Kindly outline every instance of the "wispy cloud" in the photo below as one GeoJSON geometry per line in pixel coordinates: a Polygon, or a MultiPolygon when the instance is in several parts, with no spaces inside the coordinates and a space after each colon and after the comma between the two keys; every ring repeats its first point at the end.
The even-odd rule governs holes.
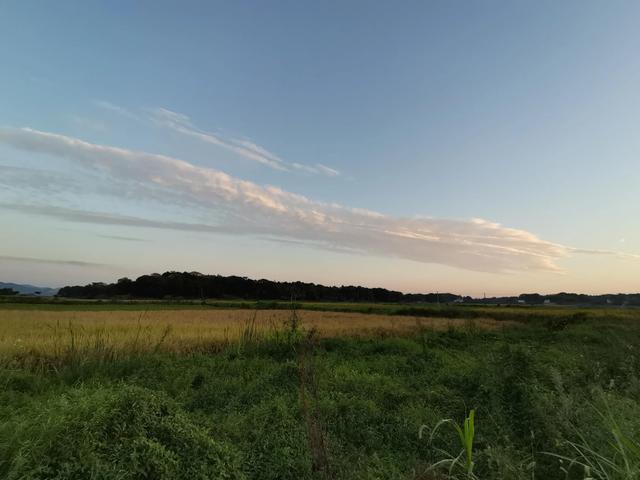
{"type": "Polygon", "coordinates": [[[74,260],[69,260],[47,259],[30,257],[12,256],[0,255],[0,261],[6,261],[30,263],[41,264],[49,264],[79,267],[109,267],[108,265],[100,263],[89,262],[74,260]]]}
{"type": "Polygon", "coordinates": [[[142,118],[128,109],[104,100],[94,100],[93,103],[98,107],[104,110],[106,110],[134,120],[139,120],[142,118]]]}
{"type": "Polygon", "coordinates": [[[202,131],[194,126],[188,116],[181,114],[162,108],[157,108],[150,111],[150,117],[157,125],[168,128],[176,132],[192,137],[209,144],[224,148],[243,157],[281,171],[288,171],[289,169],[285,163],[275,155],[249,141],[242,141],[231,139],[226,139],[219,135],[209,132],[202,131]]]}
{"type": "MultiPolygon", "coordinates": [[[[22,198],[26,193],[33,202],[44,201],[50,203],[54,196],[57,200],[78,198],[78,196],[89,195],[115,196],[123,200],[135,200],[152,199],[178,206],[187,206],[193,204],[178,192],[174,192],[148,184],[143,184],[132,179],[114,182],[112,178],[103,176],[97,171],[92,173],[86,170],[77,170],[64,174],[57,171],[0,164],[0,194],[11,193],[22,198]]],[[[6,202],[7,195],[3,195],[6,202]]]]}
{"type": "Polygon", "coordinates": [[[147,240],[139,238],[116,235],[112,235],[98,234],[99,237],[107,239],[114,240],[130,242],[146,242],[147,240]]]}
{"type": "Polygon", "coordinates": [[[92,130],[98,132],[106,132],[108,129],[104,123],[87,117],[73,114],[68,116],[69,120],[77,127],[81,127],[85,129],[92,130]]]}
{"type": "MultiPolygon", "coordinates": [[[[334,177],[341,175],[339,171],[328,166],[318,163],[311,165],[295,162],[288,163],[265,148],[247,139],[229,137],[216,133],[206,131],[196,126],[188,116],[162,107],[146,110],[146,118],[159,127],[165,128],[208,144],[223,148],[246,159],[259,163],[273,169],[281,171],[298,171],[310,174],[334,177]]],[[[103,109],[122,115],[131,119],[142,121],[143,116],[125,108],[103,100],[95,100],[94,104],[103,109]]]]}
{"type": "Polygon", "coordinates": [[[10,165],[4,165],[0,164],[0,186],[6,189],[15,190],[20,190],[25,188],[44,189],[58,193],[78,187],[77,183],[73,180],[57,172],[49,170],[35,169],[10,165]]]}
{"type": "Polygon", "coordinates": [[[278,170],[287,171],[297,170],[312,174],[320,174],[333,177],[340,175],[339,171],[321,164],[309,165],[298,163],[288,163],[266,149],[246,139],[226,138],[219,134],[205,131],[195,126],[188,116],[163,108],[150,109],[150,119],[159,125],[180,133],[197,139],[203,142],[224,148],[248,159],[278,170]]]}
{"type": "MultiPolygon", "coordinates": [[[[271,186],[263,186],[233,177],[221,171],[197,166],[180,159],[167,156],[90,143],[74,138],[25,128],[21,129],[0,129],[0,142],[28,151],[66,157],[87,171],[99,171],[109,176],[114,183],[135,181],[151,190],[161,189],[205,210],[212,216],[211,224],[192,224],[152,220],[101,213],[56,210],[52,207],[22,207],[34,213],[52,215],[71,221],[89,222],[157,228],[169,228],[218,233],[254,234],[304,242],[313,246],[409,259],[426,263],[437,263],[476,271],[497,272],[532,270],[558,271],[557,260],[579,250],[541,239],[532,233],[480,219],[462,220],[393,217],[370,211],[314,201],[306,197],[271,186]],[[221,212],[225,213],[224,221],[219,221],[221,212]]],[[[149,199],[158,201],[158,196],[149,199]]]]}
{"type": "Polygon", "coordinates": [[[619,258],[626,259],[631,259],[640,260],[640,255],[632,253],[616,251],[599,249],[598,249],[571,248],[572,253],[592,255],[596,255],[615,256],[619,258]]]}
{"type": "MultiPolygon", "coordinates": [[[[227,226],[175,221],[146,219],[141,217],[83,210],[49,205],[35,205],[0,203],[0,209],[32,215],[39,215],[70,222],[103,225],[159,229],[196,232],[237,234],[256,233],[256,231],[250,231],[246,228],[231,225],[227,226]]],[[[126,240],[142,240],[128,237],[108,236],[110,238],[116,238],[126,240]]]]}

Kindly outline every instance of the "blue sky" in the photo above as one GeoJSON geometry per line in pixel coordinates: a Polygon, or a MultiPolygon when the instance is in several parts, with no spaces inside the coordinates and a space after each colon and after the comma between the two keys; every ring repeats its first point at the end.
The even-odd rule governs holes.
{"type": "Polygon", "coordinates": [[[102,280],[172,269],[340,284],[354,283],[413,291],[446,290],[475,295],[564,290],[591,292],[639,290],[640,216],[640,87],[640,4],[633,2],[161,2],[6,2],[0,3],[0,211],[5,229],[0,234],[0,280],[57,285],[102,280]]]}

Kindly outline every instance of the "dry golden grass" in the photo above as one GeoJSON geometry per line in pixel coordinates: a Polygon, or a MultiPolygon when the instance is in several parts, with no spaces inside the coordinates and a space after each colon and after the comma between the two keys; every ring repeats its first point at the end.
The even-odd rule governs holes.
{"type": "MultiPolygon", "coordinates": [[[[288,310],[182,310],[128,311],[84,311],[0,310],[0,358],[24,358],[28,356],[53,358],[68,355],[80,355],[91,352],[114,356],[124,353],[160,350],[176,352],[207,351],[238,340],[246,333],[249,325],[255,327],[252,334],[259,335],[282,329],[293,313],[288,310]]],[[[429,318],[417,320],[411,317],[337,312],[297,311],[301,327],[307,329],[314,328],[320,336],[360,335],[407,333],[419,327],[437,330],[465,326],[468,320],[429,318]]],[[[480,319],[473,322],[476,327],[487,329],[501,328],[508,323],[487,319],[480,319]]]]}

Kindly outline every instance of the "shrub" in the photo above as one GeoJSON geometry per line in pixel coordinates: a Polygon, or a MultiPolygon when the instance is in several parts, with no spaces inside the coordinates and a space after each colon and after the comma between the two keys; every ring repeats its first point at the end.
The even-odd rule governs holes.
{"type": "Polygon", "coordinates": [[[193,424],[179,408],[165,396],[139,387],[121,386],[114,389],[99,389],[77,388],[69,394],[56,397],[35,412],[26,412],[0,428],[0,458],[6,459],[0,466],[0,474],[8,480],[47,479],[116,479],[120,480],[139,479],[243,479],[236,455],[229,447],[211,438],[207,431],[193,424]]]}

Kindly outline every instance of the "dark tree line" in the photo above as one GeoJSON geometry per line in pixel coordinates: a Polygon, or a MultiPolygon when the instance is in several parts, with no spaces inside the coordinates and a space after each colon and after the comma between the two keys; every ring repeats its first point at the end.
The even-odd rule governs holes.
{"type": "Polygon", "coordinates": [[[312,283],[296,282],[280,282],[263,279],[257,280],[235,276],[206,275],[196,272],[168,272],[161,274],[144,275],[134,280],[123,278],[114,283],[94,283],[83,286],[64,286],[58,293],[59,297],[100,299],[117,298],[148,299],[196,299],[203,298],[264,300],[323,301],[376,302],[451,302],[458,296],[450,294],[406,294],[381,288],[370,288],[355,286],[331,287],[312,283]]]}
{"type": "Polygon", "coordinates": [[[640,306],[640,294],[636,293],[626,294],[614,294],[592,295],[562,292],[560,293],[544,295],[536,293],[530,293],[507,297],[494,297],[481,299],[469,300],[471,302],[479,304],[486,304],[493,305],[497,304],[508,305],[524,304],[529,305],[542,305],[549,304],[554,305],[577,306],[640,306]]]}
{"type": "Polygon", "coordinates": [[[0,296],[11,296],[18,295],[19,292],[16,291],[11,288],[0,288],[0,296]]]}
{"type": "Polygon", "coordinates": [[[93,283],[83,286],[68,286],[59,290],[58,296],[70,298],[93,299],[190,299],[213,298],[219,299],[324,301],[408,303],[420,302],[429,303],[450,303],[515,305],[519,304],[534,305],[552,304],[557,305],[611,306],[640,306],[640,294],[624,294],[588,295],[564,292],[550,295],[543,295],[534,293],[517,296],[476,299],[447,293],[407,294],[382,288],[369,288],[357,286],[326,286],[312,283],[296,282],[280,282],[263,279],[257,280],[235,276],[206,275],[196,272],[172,272],[160,274],[156,273],[139,277],[134,280],[123,278],[114,283],[93,283]]]}

